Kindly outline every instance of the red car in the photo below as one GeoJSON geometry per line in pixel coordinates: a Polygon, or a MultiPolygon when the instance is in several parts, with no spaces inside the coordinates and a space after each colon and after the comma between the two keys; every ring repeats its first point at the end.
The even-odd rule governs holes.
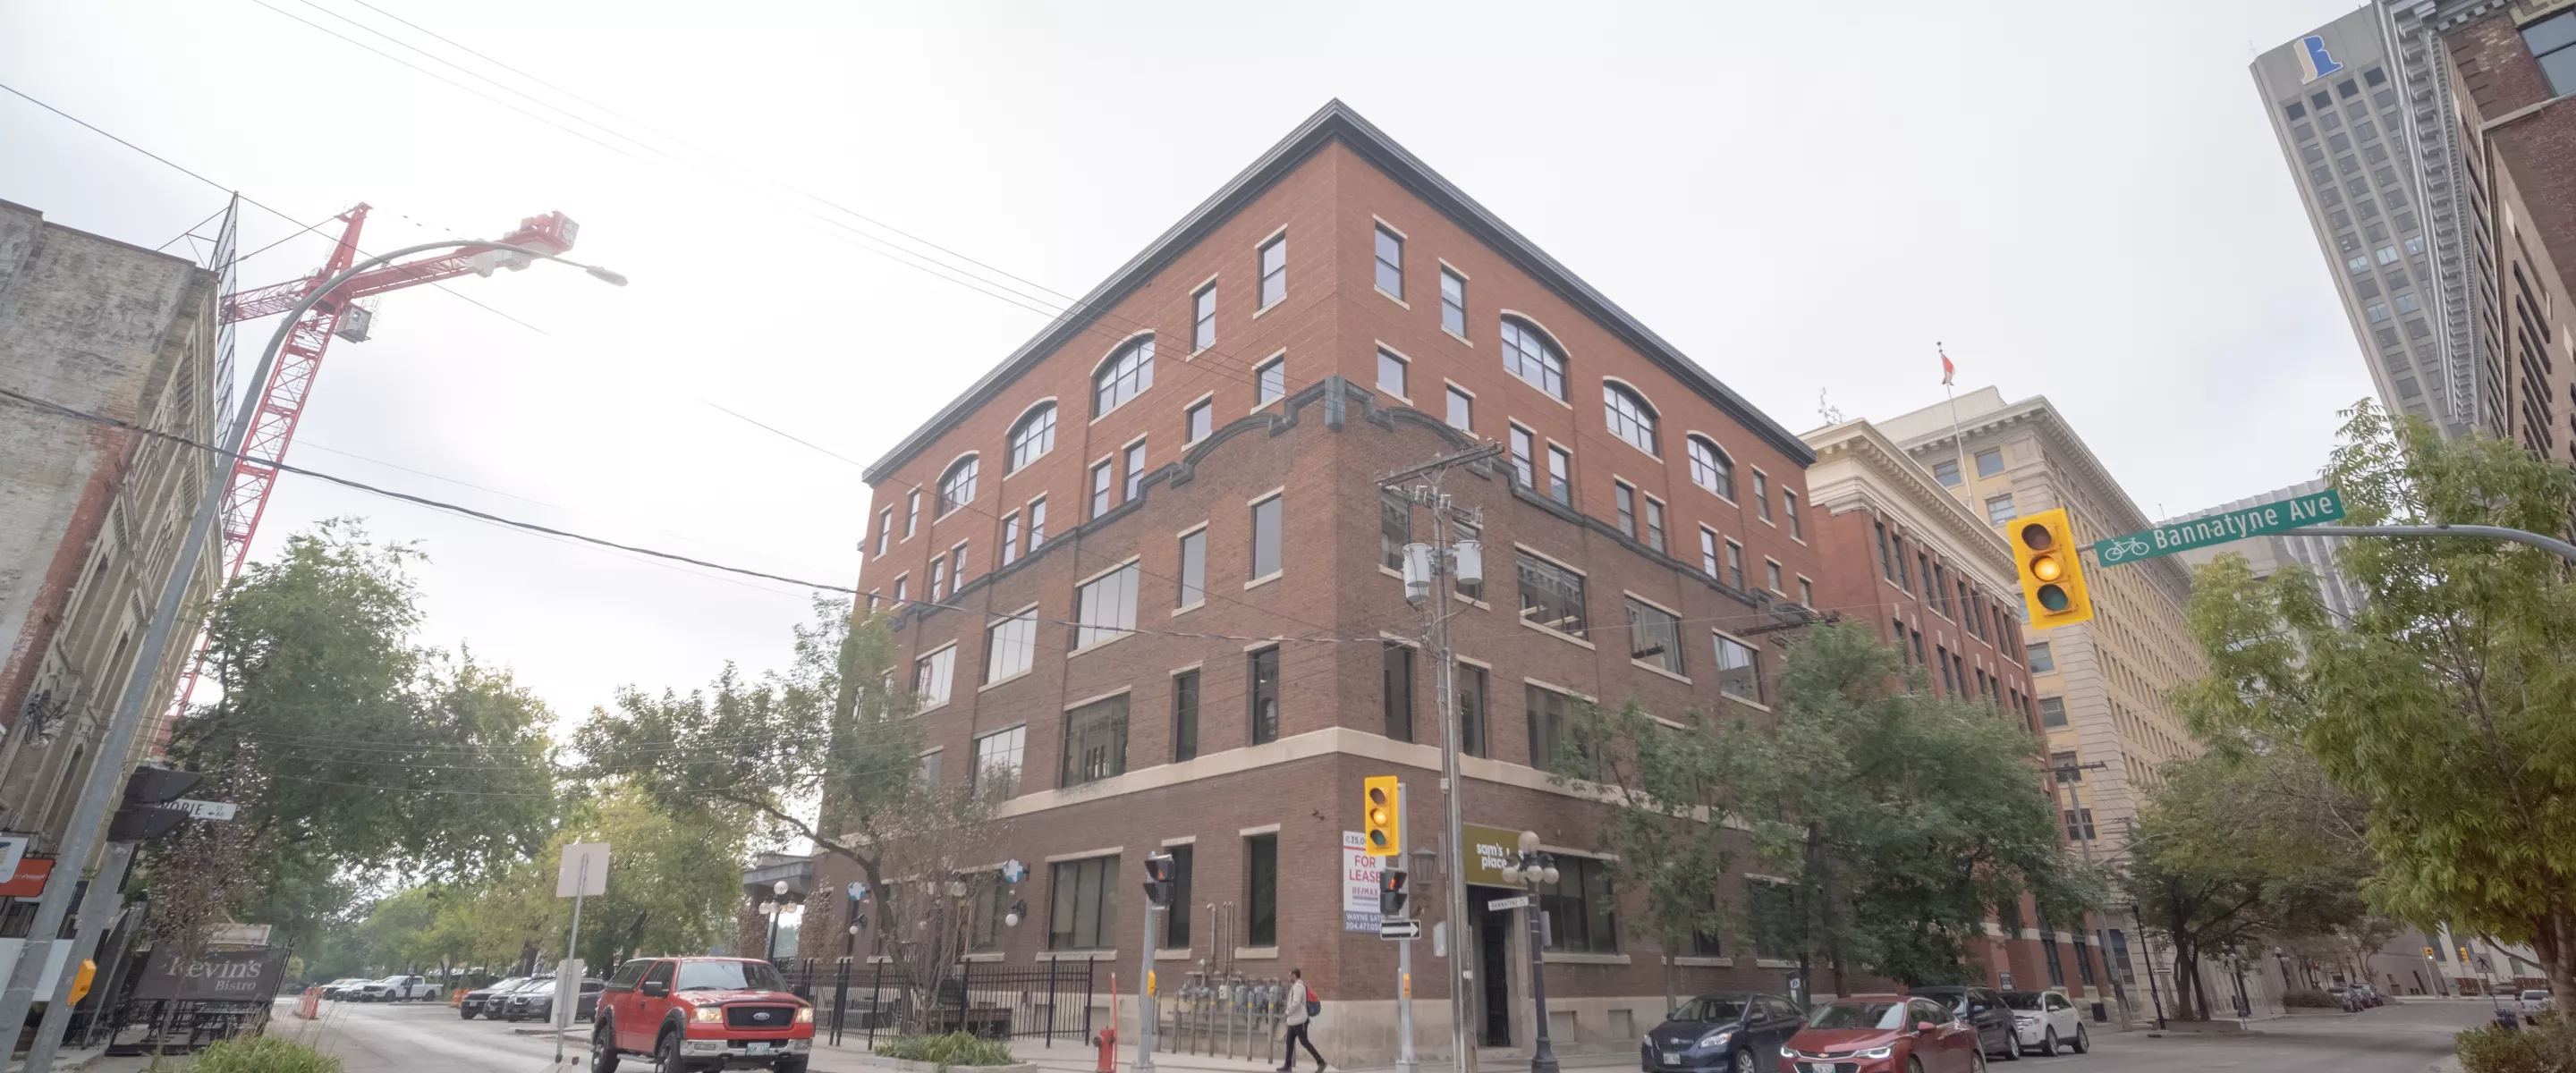
{"type": "Polygon", "coordinates": [[[658,1073],[755,1068],[781,1073],[805,1073],[814,1037],[814,1008],[789,991],[774,966],[760,960],[708,957],[634,959],[620,966],[601,992],[595,1017],[590,1068],[594,1073],[614,1073],[622,1055],[650,1056],[658,1073]]]}
{"type": "Polygon", "coordinates": [[[1813,1008],[1804,1026],[1781,1049],[1781,1073],[1986,1073],[1986,1059],[1975,1028],[1955,1017],[1938,1002],[1921,998],[1878,996],[1834,999],[1813,1008]]]}

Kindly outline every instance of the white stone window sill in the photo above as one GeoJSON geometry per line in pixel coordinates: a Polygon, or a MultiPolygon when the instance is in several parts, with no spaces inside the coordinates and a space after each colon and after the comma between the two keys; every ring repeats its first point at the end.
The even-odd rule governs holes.
{"type": "Polygon", "coordinates": [[[1537,623],[1525,618],[1516,620],[1524,627],[1588,649],[1598,649],[1592,642],[1537,623]]]}
{"type": "Polygon", "coordinates": [[[1042,962],[1051,961],[1114,961],[1118,955],[1115,949],[1098,950],[1039,951],[1035,959],[1042,962]]]}
{"type": "Polygon", "coordinates": [[[1756,958],[1756,964],[1757,968],[1776,969],[1795,969],[1798,964],[1795,960],[1766,958],[1756,958]]]}
{"type": "Polygon", "coordinates": [[[1005,960],[1005,955],[1002,951],[969,953],[963,956],[962,961],[976,963],[997,963],[1005,960]]]}
{"type": "Polygon", "coordinates": [[[1687,685],[1693,683],[1690,678],[1649,662],[1631,658],[1632,665],[1658,675],[1687,685]]]}
{"type": "Polygon", "coordinates": [[[977,687],[979,692],[1006,685],[1028,676],[1033,670],[1023,670],[1001,679],[977,687]]]}
{"type": "Polygon", "coordinates": [[[1736,960],[1732,957],[1681,956],[1671,959],[1676,966],[1689,967],[1733,968],[1736,960]]]}
{"type": "Polygon", "coordinates": [[[1261,577],[1253,579],[1244,583],[1243,590],[1249,590],[1266,585],[1279,580],[1284,576],[1284,571],[1275,571],[1261,577]]]}
{"type": "Polygon", "coordinates": [[[1547,952],[1542,956],[1545,963],[1588,965],[1627,965],[1632,962],[1628,954],[1608,954],[1561,952],[1547,952]]]}
{"type": "Polygon", "coordinates": [[[1275,945],[1266,947],[1237,947],[1232,954],[1236,960],[1277,960],[1280,956],[1279,950],[1275,945]]]}

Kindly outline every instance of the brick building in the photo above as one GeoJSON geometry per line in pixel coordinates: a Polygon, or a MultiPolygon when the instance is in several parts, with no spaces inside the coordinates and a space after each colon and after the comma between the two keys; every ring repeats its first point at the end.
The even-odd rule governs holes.
{"type": "MultiPolygon", "coordinates": [[[[1387,549],[1411,537],[1409,513],[1388,507],[1375,476],[1484,441],[1505,444],[1505,456],[1451,473],[1446,489],[1483,513],[1484,582],[1454,594],[1467,823],[1542,835],[1565,877],[1545,897],[1555,948],[1546,952],[1552,1035],[1561,1042],[1623,1048],[1661,1016],[1665,950],[1621,925],[1638,900],[1612,888],[1596,848],[1598,814],[1544,774],[1568,698],[1637,699],[1655,711],[1762,706],[1785,634],[1824,577],[1805,480],[1810,448],[1343,105],[1319,112],[868,470],[877,511],[866,536],[862,604],[890,612],[932,744],[923,771],[941,779],[1012,779],[1007,855],[1032,871],[991,903],[1028,902],[1031,919],[993,934],[983,960],[1108,960],[1132,983],[1142,934],[1141,858],[1168,849],[1183,861],[1187,910],[1166,927],[1166,984],[1203,961],[1257,978],[1301,967],[1337,1011],[1317,1028],[1335,1062],[1391,1055],[1396,952],[1346,900],[1345,836],[1357,830],[1362,777],[1402,774],[1418,846],[1439,826],[1438,725],[1418,612],[1406,604],[1387,549]]],[[[1525,935],[1476,890],[1463,946],[1478,968],[1471,1027],[1481,1042],[1527,1044],[1532,1034],[1525,935]]],[[[1674,952],[1686,988],[1785,988],[1790,964],[1760,958],[1729,934],[1674,952]]],[[[1424,943],[1414,977],[1421,1047],[1446,1052],[1446,971],[1424,943]]],[[[1421,864],[1426,919],[1441,917],[1437,869],[1421,864]]],[[[852,877],[827,858],[817,882],[832,890],[852,877]]]]}

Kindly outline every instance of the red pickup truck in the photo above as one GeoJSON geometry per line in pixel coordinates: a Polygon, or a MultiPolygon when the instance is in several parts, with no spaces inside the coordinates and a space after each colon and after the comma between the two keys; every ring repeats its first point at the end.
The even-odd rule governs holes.
{"type": "Polygon", "coordinates": [[[814,1008],[789,991],[774,966],[760,960],[710,957],[670,957],[628,960],[609,978],[598,1002],[592,1044],[591,1073],[615,1073],[622,1055],[651,1056],[657,1070],[669,1073],[703,1070],[759,1068],[781,1073],[805,1073],[814,1037],[814,1008]]]}

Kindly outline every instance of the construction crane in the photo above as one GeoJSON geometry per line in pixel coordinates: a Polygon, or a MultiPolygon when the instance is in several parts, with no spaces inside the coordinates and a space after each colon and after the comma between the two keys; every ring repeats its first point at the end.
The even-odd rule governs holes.
{"type": "MultiPolygon", "coordinates": [[[[237,419],[253,422],[240,457],[230,467],[222,514],[224,578],[239,576],[279,472],[273,464],[284,459],[333,336],[358,343],[369,339],[373,313],[358,300],[470,274],[489,277],[496,269],[522,270],[534,261],[527,255],[490,246],[468,246],[370,270],[349,279],[309,307],[287,333],[269,380],[255,387],[256,402],[237,419]]],[[[321,269],[301,279],[236,292],[221,299],[221,319],[227,324],[286,313],[327,282],[349,269],[362,254],[357,242],[371,206],[361,203],[336,217],[344,226],[337,244],[321,269]]],[[[497,242],[561,255],[574,247],[578,226],[561,212],[522,219],[519,228],[497,242]]],[[[182,715],[206,661],[203,637],[174,699],[173,717],[182,715]]],[[[165,722],[161,736],[166,741],[170,725],[165,722]]]]}

